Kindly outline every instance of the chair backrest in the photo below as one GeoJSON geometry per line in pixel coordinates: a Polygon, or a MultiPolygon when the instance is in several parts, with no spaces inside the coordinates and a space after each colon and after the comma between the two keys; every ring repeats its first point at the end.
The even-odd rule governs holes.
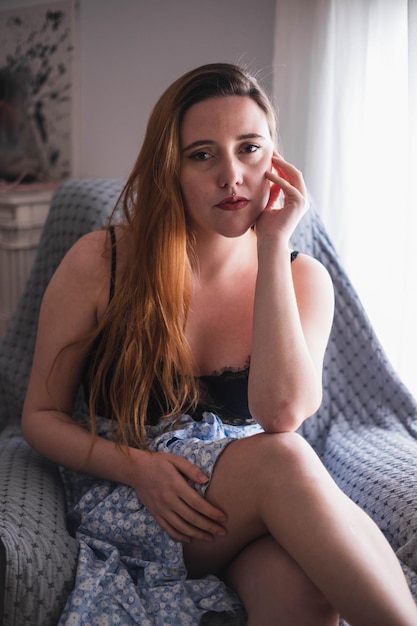
{"type": "MultiPolygon", "coordinates": [[[[414,399],[395,374],[383,351],[366,314],[341,264],[317,212],[314,207],[300,223],[293,239],[294,247],[315,257],[327,267],[333,280],[336,300],[335,319],[324,365],[324,394],[322,406],[315,416],[306,421],[301,430],[304,435],[320,453],[323,448],[332,420],[341,415],[353,425],[374,424],[390,428],[393,422],[401,424],[409,429],[416,429],[417,407],[414,399]]],[[[0,348],[0,428],[8,423],[19,423],[26,388],[32,360],[39,308],[44,291],[54,271],[67,250],[83,234],[106,224],[123,186],[123,181],[118,179],[86,179],[64,182],[55,192],[34,265],[24,293],[0,348]]]]}
{"type": "Polygon", "coordinates": [[[114,207],[123,186],[123,181],[118,179],[84,179],[67,181],[59,186],[53,196],[49,213],[43,231],[32,270],[23,294],[3,340],[0,345],[0,429],[11,423],[19,423],[28,380],[30,372],[36,335],[39,310],[44,291],[53,273],[67,251],[78,238],[89,231],[100,228],[107,223],[110,214],[114,207]]]}

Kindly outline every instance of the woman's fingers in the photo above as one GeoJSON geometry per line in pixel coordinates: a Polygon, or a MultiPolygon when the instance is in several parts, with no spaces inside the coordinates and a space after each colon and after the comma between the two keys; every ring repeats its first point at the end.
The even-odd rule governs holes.
{"type": "Polygon", "coordinates": [[[208,478],[206,474],[200,470],[197,466],[190,462],[182,456],[174,454],[169,454],[169,458],[171,463],[185,476],[193,482],[201,484],[208,482],[208,478]]]}
{"type": "Polygon", "coordinates": [[[308,209],[308,195],[302,174],[296,167],[286,161],[276,153],[272,157],[272,168],[264,174],[271,183],[268,202],[265,208],[260,214],[256,222],[256,233],[260,242],[265,235],[269,239],[271,235],[281,238],[283,237],[289,241],[300,220],[308,209]],[[281,191],[283,196],[281,199],[281,191]]]}
{"type": "Polygon", "coordinates": [[[199,538],[212,538],[213,535],[223,536],[225,532],[223,525],[227,519],[224,513],[206,500],[193,488],[185,481],[175,495],[175,500],[171,509],[181,522],[180,530],[187,533],[191,533],[190,537],[199,538]]]}
{"type": "Polygon", "coordinates": [[[266,178],[272,182],[269,201],[267,207],[269,209],[290,208],[288,207],[297,205],[307,211],[308,205],[308,197],[307,190],[302,173],[294,166],[286,161],[279,155],[275,153],[272,158],[272,169],[266,172],[266,178]],[[281,204],[278,201],[281,189],[284,195],[284,200],[281,204]]]}
{"type": "Polygon", "coordinates": [[[273,154],[272,161],[273,169],[267,173],[267,178],[273,182],[275,182],[280,185],[285,192],[290,192],[294,189],[297,190],[305,199],[307,196],[307,190],[302,173],[293,165],[285,160],[277,154],[273,154]]]}
{"type": "Polygon", "coordinates": [[[291,183],[285,178],[271,172],[267,172],[266,177],[275,184],[271,187],[270,198],[268,203],[268,207],[273,208],[281,208],[280,206],[276,206],[279,196],[279,192],[282,190],[284,194],[284,201],[283,206],[285,206],[285,201],[294,200],[305,205],[307,204],[307,200],[306,195],[291,183]]]}
{"type": "MultiPolygon", "coordinates": [[[[186,492],[183,497],[184,501],[188,503],[193,508],[200,511],[205,517],[210,518],[216,521],[221,522],[226,521],[226,517],[223,511],[212,505],[198,494],[196,490],[191,487],[186,483],[184,483],[184,488],[186,492]]],[[[172,454],[170,460],[181,473],[194,483],[204,484],[208,482],[208,478],[199,468],[182,457],[178,455],[172,454]]]]}
{"type": "Polygon", "coordinates": [[[177,496],[169,506],[163,506],[161,512],[155,514],[157,521],[171,536],[182,541],[188,541],[192,539],[208,540],[212,540],[214,536],[223,536],[227,533],[222,526],[206,515],[202,509],[206,509],[202,504],[206,502],[202,497],[197,509],[195,503],[192,506],[177,496]]]}
{"type": "Polygon", "coordinates": [[[150,511],[162,528],[172,537],[181,541],[189,541],[193,539],[211,540],[215,535],[223,536],[226,532],[222,525],[227,519],[224,513],[204,499],[189,483],[186,479],[194,483],[203,484],[207,482],[208,478],[199,468],[182,457],[178,455],[167,453],[157,453],[152,456],[152,461],[157,464],[154,468],[158,470],[155,476],[157,483],[154,489],[147,490],[147,495],[142,489],[142,496],[145,498],[150,511]],[[161,485],[160,474],[165,475],[166,479],[161,485]]]}
{"type": "Polygon", "coordinates": [[[277,170],[281,177],[285,179],[292,184],[296,185],[301,184],[301,188],[305,188],[303,177],[301,171],[296,168],[295,166],[284,159],[276,152],[272,157],[272,163],[275,169],[277,170]]]}
{"type": "Polygon", "coordinates": [[[192,507],[186,502],[180,500],[176,503],[175,510],[167,511],[166,521],[178,532],[189,539],[212,540],[214,536],[224,536],[226,533],[225,529],[196,508],[192,507]]]}

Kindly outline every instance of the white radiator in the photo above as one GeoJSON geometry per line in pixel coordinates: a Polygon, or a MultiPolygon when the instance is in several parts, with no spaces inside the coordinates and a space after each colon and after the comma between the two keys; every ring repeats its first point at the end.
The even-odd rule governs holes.
{"type": "Polygon", "coordinates": [[[50,202],[54,186],[36,187],[29,185],[23,188],[19,187],[9,191],[0,191],[0,341],[4,334],[16,308],[31,270],[42,231],[49,209],[50,202]]]}

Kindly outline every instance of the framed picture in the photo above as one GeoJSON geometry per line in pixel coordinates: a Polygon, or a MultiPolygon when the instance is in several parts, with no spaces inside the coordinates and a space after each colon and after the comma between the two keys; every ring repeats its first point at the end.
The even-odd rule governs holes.
{"type": "Polygon", "coordinates": [[[72,167],[71,148],[73,85],[73,47],[74,0],[64,0],[45,4],[0,11],[0,180],[7,183],[16,182],[58,181],[71,176],[72,167]]]}

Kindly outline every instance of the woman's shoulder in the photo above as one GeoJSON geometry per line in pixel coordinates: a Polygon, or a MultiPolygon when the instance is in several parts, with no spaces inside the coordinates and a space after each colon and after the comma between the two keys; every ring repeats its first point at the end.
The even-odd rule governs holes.
{"type": "Polygon", "coordinates": [[[293,271],[298,272],[307,272],[315,274],[324,276],[330,279],[330,275],[327,269],[322,262],[307,253],[297,251],[292,252],[293,263],[292,264],[293,271]]]}
{"type": "Polygon", "coordinates": [[[109,273],[111,253],[110,235],[107,229],[102,229],[85,234],[76,241],[67,252],[56,270],[48,286],[48,293],[70,293],[75,299],[84,298],[96,300],[109,283],[110,277],[109,273]]]}
{"type": "Polygon", "coordinates": [[[296,289],[303,290],[309,292],[315,291],[318,294],[331,300],[334,296],[333,283],[329,272],[322,262],[308,254],[299,252],[291,265],[292,269],[293,278],[296,289]]]}
{"type": "Polygon", "coordinates": [[[108,227],[103,229],[92,231],[82,236],[73,244],[64,257],[72,261],[81,261],[85,259],[92,260],[95,258],[106,256],[110,250],[110,236],[108,227]]]}

